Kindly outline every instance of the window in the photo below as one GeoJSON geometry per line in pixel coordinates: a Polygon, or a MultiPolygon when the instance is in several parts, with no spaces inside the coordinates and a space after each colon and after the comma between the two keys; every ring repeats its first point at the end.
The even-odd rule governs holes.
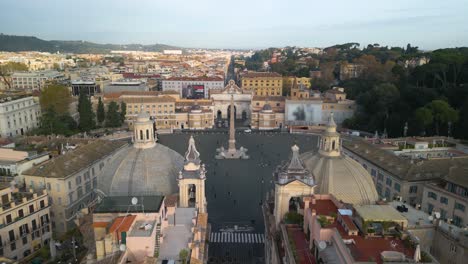
{"type": "Polygon", "coordinates": [[[447,211],[442,209],[440,209],[441,220],[442,219],[447,219],[447,211]]]}
{"type": "Polygon", "coordinates": [[[463,222],[462,218],[456,215],[454,215],[453,222],[454,225],[458,226],[462,226],[463,222]]]}
{"type": "Polygon", "coordinates": [[[433,199],[436,200],[437,200],[437,194],[433,192],[428,192],[428,197],[433,199]]]}
{"type": "Polygon", "coordinates": [[[82,186],[78,187],[77,192],[78,197],[82,197],[83,195],[82,187],[80,187],[82,186]]]}
{"type": "Polygon", "coordinates": [[[392,186],[392,179],[388,178],[386,178],[386,185],[391,186],[392,186]]]}
{"type": "Polygon", "coordinates": [[[10,230],[9,233],[9,241],[15,241],[15,239],[14,230],[10,230]]]}
{"type": "Polygon", "coordinates": [[[56,187],[57,192],[60,192],[60,184],[58,183],[57,182],[56,187]]]}
{"type": "Polygon", "coordinates": [[[398,192],[400,192],[401,188],[400,184],[398,183],[394,183],[394,189],[398,192]]]}
{"type": "Polygon", "coordinates": [[[383,181],[383,177],[384,178],[382,173],[379,172],[378,175],[378,179],[379,181],[383,181]]]}
{"type": "Polygon", "coordinates": [[[45,202],[46,201],[42,200],[40,202],[40,208],[44,208],[45,206],[45,202]]]}
{"type": "Polygon", "coordinates": [[[24,217],[24,213],[23,209],[19,209],[21,210],[18,210],[18,216],[19,218],[23,218],[24,217]]]}
{"type": "Polygon", "coordinates": [[[388,199],[386,200],[390,199],[390,190],[391,189],[387,188],[385,190],[385,197],[388,199]]]}
{"type": "Polygon", "coordinates": [[[376,175],[376,170],[375,169],[371,169],[371,175],[375,177],[376,175]]]}
{"type": "Polygon", "coordinates": [[[12,222],[12,218],[11,214],[10,214],[6,216],[6,223],[8,224],[12,222]]]}
{"type": "Polygon", "coordinates": [[[72,192],[70,193],[69,193],[68,197],[69,195],[69,203],[72,203],[73,201],[73,192],[72,192]]]}
{"type": "Polygon", "coordinates": [[[410,186],[409,193],[417,193],[418,188],[416,187],[418,186],[410,186]]]}
{"type": "Polygon", "coordinates": [[[428,203],[428,214],[432,214],[433,209],[434,211],[434,206],[430,203],[428,203]]]}
{"type": "Polygon", "coordinates": [[[58,197],[58,205],[62,205],[62,198],[60,197],[58,197]]]}
{"type": "Polygon", "coordinates": [[[463,212],[465,211],[465,206],[462,204],[455,202],[455,210],[459,210],[463,212]]]}
{"type": "Polygon", "coordinates": [[[72,185],[70,180],[68,183],[68,189],[71,190],[72,189],[72,185]]]}
{"type": "Polygon", "coordinates": [[[30,205],[29,207],[29,211],[31,215],[34,211],[34,205],[30,205]]]}
{"type": "Polygon", "coordinates": [[[440,202],[443,204],[448,204],[448,199],[446,197],[442,196],[440,198],[440,202]]]}
{"type": "Polygon", "coordinates": [[[47,189],[49,192],[51,190],[51,186],[50,183],[46,183],[47,189]]]}
{"type": "Polygon", "coordinates": [[[81,183],[81,176],[77,176],[75,180],[76,181],[76,185],[80,185],[81,183]]]}

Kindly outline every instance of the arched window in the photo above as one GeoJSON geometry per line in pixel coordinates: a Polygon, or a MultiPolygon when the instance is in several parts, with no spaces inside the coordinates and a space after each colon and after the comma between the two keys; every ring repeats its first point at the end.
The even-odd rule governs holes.
{"type": "Polygon", "coordinates": [[[333,140],[332,143],[332,150],[335,150],[335,140],[333,140]]]}
{"type": "Polygon", "coordinates": [[[140,130],[140,140],[143,140],[143,130],[140,130]]]}

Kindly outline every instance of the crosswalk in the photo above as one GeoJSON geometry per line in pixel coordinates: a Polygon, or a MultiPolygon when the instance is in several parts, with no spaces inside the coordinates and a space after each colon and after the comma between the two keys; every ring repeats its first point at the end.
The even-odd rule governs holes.
{"type": "Polygon", "coordinates": [[[263,234],[255,233],[241,233],[221,232],[214,232],[210,234],[210,243],[260,243],[264,243],[264,236],[263,234]]]}

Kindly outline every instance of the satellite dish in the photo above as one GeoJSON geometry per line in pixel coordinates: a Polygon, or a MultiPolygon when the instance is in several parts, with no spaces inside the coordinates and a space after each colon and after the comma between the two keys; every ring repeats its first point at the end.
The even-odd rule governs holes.
{"type": "Polygon", "coordinates": [[[327,246],[326,242],[324,241],[320,241],[318,245],[318,246],[320,250],[324,250],[327,246]]]}
{"type": "Polygon", "coordinates": [[[131,201],[132,205],[137,205],[138,201],[138,198],[137,197],[133,197],[131,201]]]}
{"type": "Polygon", "coordinates": [[[121,252],[125,252],[126,250],[126,245],[125,244],[121,244],[119,247],[119,248],[121,252]]]}
{"type": "Polygon", "coordinates": [[[441,215],[440,212],[435,212],[434,214],[436,218],[436,219],[440,219],[441,215]]]}
{"type": "Polygon", "coordinates": [[[428,220],[431,221],[435,220],[434,219],[434,218],[431,214],[429,217],[428,215],[428,220]]]}

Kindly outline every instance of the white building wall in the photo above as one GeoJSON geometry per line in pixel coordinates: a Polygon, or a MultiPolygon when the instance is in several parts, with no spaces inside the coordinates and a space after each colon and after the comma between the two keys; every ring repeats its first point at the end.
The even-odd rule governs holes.
{"type": "Polygon", "coordinates": [[[17,100],[9,101],[0,104],[0,137],[13,137],[19,135],[25,134],[26,132],[31,130],[39,125],[40,111],[40,107],[39,103],[34,100],[33,97],[26,97],[17,100]]]}

